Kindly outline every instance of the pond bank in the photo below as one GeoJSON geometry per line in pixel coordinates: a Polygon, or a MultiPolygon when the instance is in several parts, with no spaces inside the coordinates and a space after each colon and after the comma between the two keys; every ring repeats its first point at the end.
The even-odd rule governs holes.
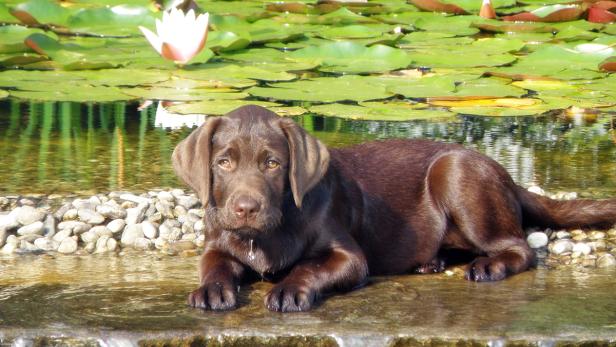
{"type": "MultiPolygon", "coordinates": [[[[53,253],[82,255],[98,253],[123,253],[128,250],[148,252],[159,252],[170,255],[196,255],[203,246],[205,237],[204,212],[196,196],[181,189],[161,189],[138,194],[124,191],[80,197],[72,195],[45,194],[0,196],[0,255],[53,253]]],[[[571,265],[590,268],[616,267],[616,226],[609,230],[541,230],[531,229],[527,230],[529,244],[536,250],[540,263],[550,266],[571,265]]],[[[576,198],[576,193],[559,193],[551,196],[560,199],[576,198]]],[[[539,187],[531,187],[533,191],[545,194],[539,187]]]]}
{"type": "Polygon", "coordinates": [[[414,275],[371,278],[369,285],[350,293],[328,297],[312,311],[292,314],[273,313],[264,308],[263,297],[273,284],[260,281],[241,287],[238,310],[222,313],[197,310],[186,306],[186,296],[198,283],[196,268],[198,261],[196,256],[172,257],[157,253],[127,252],[121,256],[113,254],[99,254],[83,256],[27,255],[0,262],[0,346],[312,346],[370,346],[612,346],[616,338],[616,298],[613,291],[616,280],[616,268],[596,269],[565,267],[550,270],[540,267],[496,283],[477,283],[466,281],[458,268],[452,274],[414,275]]]}

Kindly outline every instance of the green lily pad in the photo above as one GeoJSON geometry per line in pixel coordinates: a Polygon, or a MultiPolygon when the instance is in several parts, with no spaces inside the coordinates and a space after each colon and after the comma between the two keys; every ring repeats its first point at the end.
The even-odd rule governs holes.
{"type": "Polygon", "coordinates": [[[9,96],[9,93],[8,92],[4,90],[0,90],[0,99],[5,98],[9,96]]]}
{"type": "Polygon", "coordinates": [[[373,25],[351,25],[336,27],[329,27],[316,33],[316,35],[324,38],[333,40],[338,39],[350,39],[371,38],[379,36],[386,32],[390,31],[391,29],[390,25],[377,24],[373,25]]]}
{"type": "Polygon", "coordinates": [[[221,52],[237,50],[245,48],[250,44],[251,41],[232,32],[227,32],[213,31],[208,33],[207,46],[214,51],[221,52]]]}
{"type": "Polygon", "coordinates": [[[317,24],[342,25],[352,24],[369,23],[373,23],[377,21],[370,17],[363,16],[351,11],[345,7],[342,7],[336,10],[320,16],[312,21],[317,24]]]}
{"type": "Polygon", "coordinates": [[[358,73],[379,72],[384,72],[399,69],[406,67],[410,64],[411,60],[404,51],[384,45],[376,45],[368,47],[355,43],[346,41],[341,41],[316,47],[312,46],[292,52],[289,56],[297,60],[319,60],[323,63],[319,70],[330,72],[358,73]]]}
{"type": "Polygon", "coordinates": [[[403,121],[423,119],[445,119],[454,117],[455,115],[447,111],[435,109],[419,109],[410,104],[402,102],[392,102],[388,103],[376,102],[368,102],[360,104],[361,106],[342,104],[337,103],[320,105],[309,107],[310,112],[322,115],[343,118],[362,120],[395,121],[403,121]]]}
{"type": "Polygon", "coordinates": [[[154,27],[155,18],[152,12],[145,7],[125,5],[119,5],[112,7],[88,8],[79,10],[68,19],[68,25],[74,31],[83,32],[100,36],[109,35],[119,36],[124,35],[134,35],[139,34],[138,26],[154,27]]]}
{"type": "Polygon", "coordinates": [[[211,89],[183,89],[160,87],[155,87],[148,88],[144,87],[130,88],[125,88],[121,90],[126,94],[143,99],[174,101],[189,101],[212,100],[232,100],[243,99],[249,96],[247,93],[237,92],[220,91],[215,88],[211,89]]]}
{"type": "Polygon", "coordinates": [[[257,97],[281,100],[287,100],[320,102],[353,101],[362,101],[384,99],[394,95],[386,90],[385,86],[368,77],[349,75],[336,78],[327,77],[284,83],[273,84],[268,87],[253,87],[247,90],[248,93],[257,97]]]}
{"type": "Polygon", "coordinates": [[[450,111],[462,115],[488,116],[491,117],[505,117],[530,116],[539,115],[553,110],[552,108],[546,105],[541,105],[532,107],[517,109],[519,108],[499,107],[454,107],[450,108],[450,111]]]}
{"type": "Polygon", "coordinates": [[[22,23],[30,25],[43,24],[49,24],[62,25],[66,24],[71,14],[71,11],[61,6],[57,2],[50,0],[32,0],[19,4],[10,10],[12,15],[19,19],[22,23]]]}
{"type": "Polygon", "coordinates": [[[43,31],[39,29],[30,28],[18,25],[6,25],[4,26],[0,26],[0,53],[16,53],[31,52],[31,49],[27,47],[24,43],[24,39],[25,39],[32,34],[37,33],[43,33],[43,31]]]}
{"type": "Polygon", "coordinates": [[[468,36],[477,34],[480,29],[470,26],[474,22],[482,17],[470,16],[453,16],[449,17],[436,15],[430,18],[421,18],[414,22],[414,26],[424,31],[444,33],[450,33],[459,36],[468,36]]]}
{"type": "Polygon", "coordinates": [[[280,104],[270,102],[243,100],[207,100],[209,101],[204,101],[180,104],[169,106],[168,109],[170,112],[184,114],[195,114],[218,115],[223,115],[239,107],[246,105],[256,105],[269,108],[280,107],[280,104]]]}
{"type": "Polygon", "coordinates": [[[271,82],[278,81],[290,81],[298,77],[293,74],[278,70],[279,71],[264,69],[254,65],[241,65],[225,63],[214,63],[202,65],[194,68],[179,70],[173,73],[176,76],[191,79],[200,80],[217,81],[221,82],[221,86],[245,87],[257,84],[252,80],[259,80],[271,82]]]}
{"type": "Polygon", "coordinates": [[[511,64],[517,60],[516,56],[507,53],[488,55],[478,51],[473,51],[467,52],[462,50],[458,51],[454,51],[446,49],[435,50],[408,53],[413,61],[413,65],[423,67],[446,67],[453,68],[476,67],[482,67],[501,66],[511,64]]]}
{"type": "Polygon", "coordinates": [[[57,88],[57,85],[50,84],[48,91],[24,91],[18,90],[9,92],[11,96],[23,99],[45,101],[58,101],[81,102],[107,102],[124,101],[136,99],[135,97],[122,93],[120,89],[115,87],[104,87],[102,86],[94,87],[87,85],[78,85],[64,86],[61,88],[57,88]]]}
{"type": "Polygon", "coordinates": [[[10,12],[8,7],[4,4],[0,4],[0,23],[17,23],[18,21],[10,12]]]}

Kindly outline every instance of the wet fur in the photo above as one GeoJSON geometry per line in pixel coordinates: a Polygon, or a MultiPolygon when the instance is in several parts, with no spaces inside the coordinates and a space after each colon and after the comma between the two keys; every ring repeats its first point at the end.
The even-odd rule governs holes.
{"type": "Polygon", "coordinates": [[[200,287],[189,294],[189,305],[203,309],[226,310],[236,307],[236,288],[250,271],[266,275],[286,274],[265,297],[265,306],[272,311],[304,311],[310,309],[321,294],[335,290],[346,291],[363,284],[369,275],[439,272],[445,268],[441,254],[453,249],[475,255],[468,267],[467,278],[474,281],[495,281],[526,270],[533,263],[534,254],[525,241],[524,227],[535,225],[543,227],[561,227],[610,226],[616,221],[616,200],[594,201],[590,200],[556,201],[533,194],[516,185],[503,167],[485,155],[458,145],[422,140],[393,140],[373,142],[341,149],[329,149],[290,120],[281,118],[261,107],[246,105],[221,118],[212,118],[178,145],[174,153],[174,166],[178,175],[198,193],[206,209],[207,238],[200,269],[200,287]],[[238,218],[237,202],[243,195],[261,206],[258,215],[238,218]],[[233,170],[222,170],[215,164],[221,154],[235,156],[233,170]],[[279,171],[268,171],[261,166],[265,156],[274,156],[280,163],[279,171]]]}

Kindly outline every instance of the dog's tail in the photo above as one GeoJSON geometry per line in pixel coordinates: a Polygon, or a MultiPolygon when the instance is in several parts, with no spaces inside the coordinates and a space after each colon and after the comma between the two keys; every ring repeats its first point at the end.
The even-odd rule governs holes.
{"type": "Polygon", "coordinates": [[[518,187],[517,195],[522,207],[524,226],[535,226],[545,228],[578,228],[585,227],[608,228],[616,224],[616,199],[596,200],[583,199],[567,200],[554,200],[528,191],[522,187],[518,187]]]}

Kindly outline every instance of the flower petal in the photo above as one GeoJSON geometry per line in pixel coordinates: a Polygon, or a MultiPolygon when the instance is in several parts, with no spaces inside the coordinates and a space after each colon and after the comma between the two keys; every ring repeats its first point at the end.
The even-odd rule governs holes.
{"type": "Polygon", "coordinates": [[[139,26],[139,28],[149,42],[158,53],[161,54],[162,50],[163,43],[159,36],[158,36],[148,29],[142,26],[139,26]]]}

